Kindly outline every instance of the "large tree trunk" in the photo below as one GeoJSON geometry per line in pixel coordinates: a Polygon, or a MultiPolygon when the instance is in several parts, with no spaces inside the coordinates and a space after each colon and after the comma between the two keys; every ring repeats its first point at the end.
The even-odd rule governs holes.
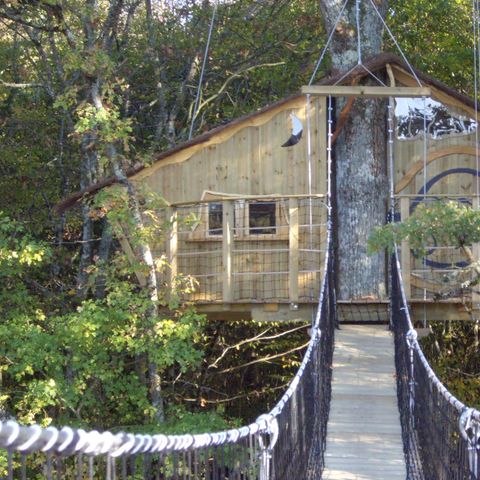
{"type": "MultiPolygon", "coordinates": [[[[338,240],[338,299],[349,300],[364,298],[383,298],[386,294],[386,260],[384,254],[368,255],[366,251],[367,240],[371,231],[375,226],[384,224],[386,219],[388,188],[386,161],[386,119],[387,105],[385,100],[365,99],[356,99],[349,112],[348,118],[335,145],[338,240]]],[[[331,48],[332,67],[336,71],[346,72],[358,63],[355,1],[351,1],[336,29],[331,48]]],[[[361,2],[360,10],[362,58],[368,58],[381,52],[382,44],[383,25],[369,2],[361,2]]],[[[326,30],[331,30],[345,0],[321,0],[326,30]]],[[[345,99],[339,98],[336,103],[337,118],[345,105],[345,99]]],[[[381,13],[385,15],[386,5],[384,0],[375,1],[381,13]]]]}

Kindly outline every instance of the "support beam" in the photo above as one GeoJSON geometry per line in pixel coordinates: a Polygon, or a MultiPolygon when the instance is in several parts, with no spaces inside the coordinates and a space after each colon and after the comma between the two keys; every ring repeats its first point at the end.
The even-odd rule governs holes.
{"type": "Polygon", "coordinates": [[[303,86],[300,91],[305,94],[324,96],[345,97],[355,96],[356,97],[370,97],[374,98],[379,97],[431,97],[431,89],[427,87],[405,87],[361,86],[314,85],[310,86],[303,86]]]}
{"type": "MultiPolygon", "coordinates": [[[[410,248],[408,240],[403,240],[401,243],[401,266],[403,277],[403,281],[405,293],[408,302],[411,298],[411,259],[410,248]]],[[[400,207],[401,221],[404,222],[408,219],[409,215],[410,199],[403,197],[400,200],[400,207]]]]}
{"type": "Polygon", "coordinates": [[[293,198],[289,199],[289,299],[292,304],[298,304],[299,298],[299,286],[298,282],[299,266],[299,219],[298,200],[293,198]]]}
{"type": "Polygon", "coordinates": [[[232,273],[233,265],[233,240],[234,233],[233,229],[234,217],[234,201],[222,201],[223,211],[222,219],[223,235],[222,242],[223,264],[223,300],[224,304],[233,302],[233,277],[232,273]]]}

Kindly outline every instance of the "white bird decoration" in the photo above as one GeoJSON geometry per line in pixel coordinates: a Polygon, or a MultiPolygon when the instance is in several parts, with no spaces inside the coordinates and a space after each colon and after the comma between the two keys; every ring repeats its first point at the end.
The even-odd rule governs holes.
{"type": "Polygon", "coordinates": [[[292,113],[290,113],[290,117],[292,122],[292,132],[290,137],[281,147],[288,147],[296,145],[300,140],[302,136],[303,131],[303,127],[302,123],[298,117],[292,113]]]}

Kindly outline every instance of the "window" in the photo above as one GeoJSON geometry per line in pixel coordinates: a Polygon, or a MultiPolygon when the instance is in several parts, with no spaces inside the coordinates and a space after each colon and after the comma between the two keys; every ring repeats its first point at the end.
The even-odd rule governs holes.
{"type": "Polygon", "coordinates": [[[222,203],[208,203],[208,235],[222,235],[223,231],[222,224],[223,211],[223,207],[222,203]]]}
{"type": "Polygon", "coordinates": [[[276,206],[275,202],[256,202],[249,204],[249,231],[250,235],[267,234],[276,234],[276,206]]]}

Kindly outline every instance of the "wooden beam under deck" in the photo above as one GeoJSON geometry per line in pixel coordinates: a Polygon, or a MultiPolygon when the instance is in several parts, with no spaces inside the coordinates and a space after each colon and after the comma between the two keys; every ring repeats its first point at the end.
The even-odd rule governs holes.
{"type": "Polygon", "coordinates": [[[373,98],[378,97],[431,97],[431,89],[428,87],[399,87],[367,86],[340,86],[318,85],[314,85],[310,86],[303,86],[300,91],[304,94],[323,96],[346,97],[356,96],[357,97],[369,97],[373,98]]]}
{"type": "MultiPolygon", "coordinates": [[[[195,305],[197,311],[206,315],[209,320],[249,320],[254,319],[258,321],[272,322],[293,321],[311,321],[312,314],[317,306],[316,302],[309,303],[305,302],[299,303],[295,311],[287,301],[275,304],[264,304],[260,302],[226,304],[219,302],[217,303],[199,303],[195,305]],[[276,305],[275,309],[270,307],[276,305]]],[[[460,299],[451,299],[434,302],[430,300],[412,299],[410,306],[411,317],[416,327],[421,326],[424,321],[424,314],[427,322],[440,321],[473,321],[460,299]]],[[[379,323],[388,323],[388,300],[378,301],[346,302],[338,302],[339,314],[341,322],[354,323],[365,323],[369,314],[376,312],[375,318],[368,319],[379,323]]]]}

